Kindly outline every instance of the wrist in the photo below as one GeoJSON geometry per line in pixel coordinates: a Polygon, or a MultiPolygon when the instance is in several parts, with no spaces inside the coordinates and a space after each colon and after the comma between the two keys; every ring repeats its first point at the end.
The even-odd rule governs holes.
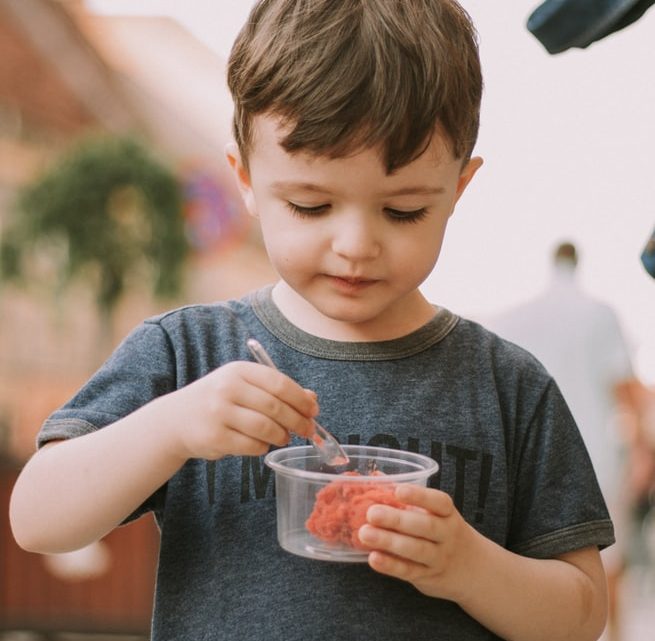
{"type": "Polygon", "coordinates": [[[167,460],[174,466],[181,467],[192,455],[188,448],[182,433],[184,422],[183,417],[179,416],[178,405],[174,399],[175,392],[157,398],[141,408],[140,412],[144,414],[143,418],[151,433],[151,438],[156,447],[161,450],[167,460]]]}
{"type": "Polygon", "coordinates": [[[461,537],[466,543],[466,553],[463,557],[463,563],[457,571],[458,580],[451,585],[451,594],[446,597],[455,602],[466,611],[475,608],[480,594],[484,594],[487,589],[491,589],[499,575],[494,571],[494,563],[504,564],[507,551],[486,537],[465,521],[461,537]]]}

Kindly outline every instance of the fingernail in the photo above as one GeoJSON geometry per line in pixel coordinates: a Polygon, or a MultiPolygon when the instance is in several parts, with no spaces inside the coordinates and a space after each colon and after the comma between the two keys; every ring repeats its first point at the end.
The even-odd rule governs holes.
{"type": "Polygon", "coordinates": [[[374,505],[369,507],[366,513],[366,517],[369,522],[382,517],[385,509],[378,506],[374,505]]]}
{"type": "Polygon", "coordinates": [[[366,541],[370,543],[374,542],[376,537],[375,534],[375,530],[367,525],[365,525],[360,527],[358,531],[358,536],[361,541],[366,541]]]}
{"type": "Polygon", "coordinates": [[[397,498],[401,500],[409,498],[411,495],[411,488],[404,484],[401,484],[396,487],[395,493],[397,498]]]}

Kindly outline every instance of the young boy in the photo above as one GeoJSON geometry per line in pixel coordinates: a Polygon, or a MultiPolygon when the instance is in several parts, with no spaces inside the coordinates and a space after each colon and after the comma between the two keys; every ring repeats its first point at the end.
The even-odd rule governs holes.
{"type": "Polygon", "coordinates": [[[555,383],[530,355],[474,324],[428,302],[418,289],[437,261],[448,218],[482,161],[471,156],[477,133],[482,85],[475,32],[466,13],[452,0],[264,0],[256,5],[231,54],[227,79],[235,101],[235,143],[227,154],[249,212],[259,219],[267,250],[281,281],[241,300],[179,309],[148,320],[138,327],[76,396],[46,421],[39,436],[40,450],[25,467],[12,495],[11,518],[17,542],[30,551],[59,552],[85,546],[123,522],[152,510],[162,531],[152,640],[251,639],[453,639],[590,640],[599,637],[605,621],[605,585],[598,549],[613,542],[612,527],[580,436],[555,383]],[[271,448],[307,438],[319,399],[322,421],[344,442],[374,444],[423,452],[438,460],[441,469],[428,488],[399,486],[397,498],[418,510],[372,505],[358,536],[372,549],[366,565],[316,561],[287,554],[277,545],[272,480],[260,457],[271,448]],[[251,361],[245,342],[249,336],[259,339],[280,369],[279,373],[251,361]]]}

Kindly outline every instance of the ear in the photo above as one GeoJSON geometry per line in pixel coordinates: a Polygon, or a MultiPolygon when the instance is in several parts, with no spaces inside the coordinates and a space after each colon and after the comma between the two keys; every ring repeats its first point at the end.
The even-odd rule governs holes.
{"type": "Polygon", "coordinates": [[[483,163],[483,159],[480,157],[472,157],[463,167],[458,180],[455,196],[454,204],[457,202],[476,173],[483,163]]]}
{"type": "Polygon", "coordinates": [[[251,216],[257,217],[256,205],[250,179],[249,172],[243,161],[236,142],[229,142],[225,148],[225,152],[227,160],[234,174],[237,186],[240,192],[247,210],[251,216]]]}

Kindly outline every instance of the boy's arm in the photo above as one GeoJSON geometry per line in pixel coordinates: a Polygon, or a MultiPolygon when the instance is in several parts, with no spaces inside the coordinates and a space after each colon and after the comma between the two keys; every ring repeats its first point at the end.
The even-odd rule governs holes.
{"type": "Polygon", "coordinates": [[[605,576],[598,548],[590,547],[565,554],[553,559],[534,559],[515,554],[485,539],[480,547],[481,554],[480,567],[473,579],[479,586],[460,599],[459,605],[475,619],[508,641],[592,641],[599,638],[605,625],[607,613],[607,600],[605,576]]]}
{"type": "Polygon", "coordinates": [[[314,430],[311,418],[318,413],[315,396],[281,373],[259,364],[233,361],[186,387],[158,398],[112,424],[88,434],[48,445],[35,454],[22,471],[14,487],[10,503],[10,519],[15,539],[22,548],[35,552],[56,553],[77,549],[100,538],[120,523],[160,487],[190,458],[218,459],[227,455],[262,455],[273,444],[280,446],[288,442],[290,431],[307,437],[314,430]]]}
{"type": "Polygon", "coordinates": [[[592,641],[599,638],[604,628],[607,615],[606,580],[598,548],[590,547],[568,553],[553,559],[533,559],[514,554],[496,545],[496,551],[488,550],[485,556],[488,565],[480,578],[485,577],[479,594],[462,599],[460,606],[484,625],[509,641],[517,640],[528,641],[592,641]]]}
{"type": "Polygon", "coordinates": [[[22,471],[13,489],[10,505],[10,518],[14,537],[21,547],[31,552],[56,553],[77,549],[99,539],[119,524],[174,474],[185,461],[171,442],[171,430],[167,429],[167,422],[159,421],[161,402],[153,402],[111,425],[91,433],[64,441],[54,441],[47,444],[30,459],[22,471]]]}
{"type": "Polygon", "coordinates": [[[368,523],[359,532],[360,539],[375,550],[369,557],[370,566],[379,572],[408,581],[424,594],[454,601],[481,624],[508,641],[591,641],[599,638],[605,624],[607,610],[605,576],[598,549],[590,547],[565,554],[553,559],[537,559],[521,556],[507,550],[485,537],[466,522],[455,508],[450,497],[446,493],[407,484],[396,489],[398,498],[418,509],[401,510],[380,505],[372,506],[367,513],[368,523]]]}

